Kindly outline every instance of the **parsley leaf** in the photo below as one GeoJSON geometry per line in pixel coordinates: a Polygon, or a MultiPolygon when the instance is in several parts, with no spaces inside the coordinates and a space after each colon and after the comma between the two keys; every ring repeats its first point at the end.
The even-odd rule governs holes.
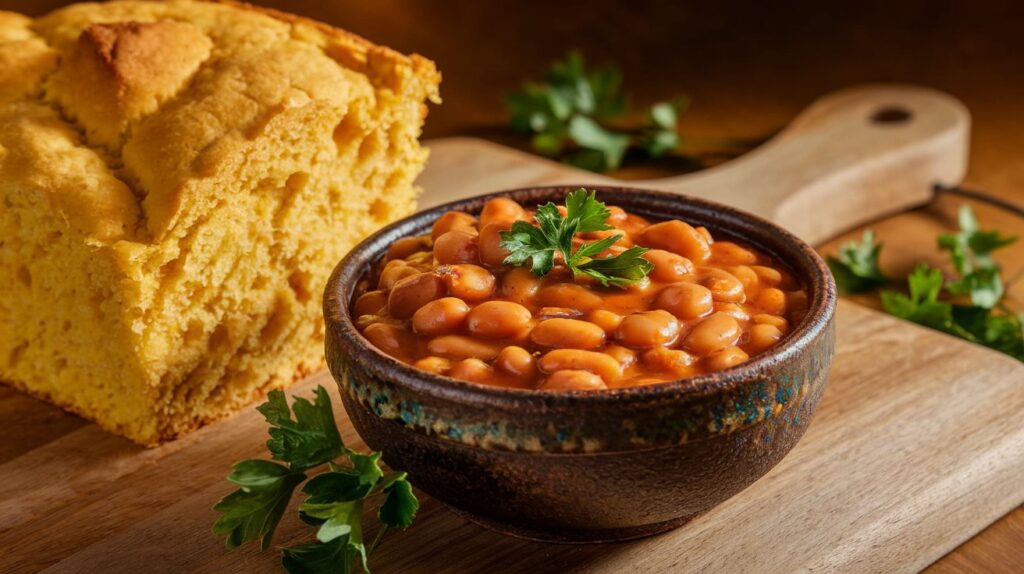
{"type": "Polygon", "coordinates": [[[826,258],[840,291],[847,294],[868,292],[887,283],[888,279],[880,270],[878,259],[882,244],[875,241],[874,231],[866,229],[860,242],[846,242],[840,246],[838,257],[830,256],[826,258]]]}
{"type": "Polygon", "coordinates": [[[648,248],[632,247],[618,255],[601,258],[594,258],[620,240],[623,235],[614,235],[582,244],[573,252],[573,238],[576,234],[603,231],[614,229],[606,223],[610,213],[605,204],[596,199],[596,192],[581,188],[568,194],[565,203],[565,216],[563,217],[553,202],[538,207],[535,213],[536,226],[524,221],[515,221],[510,230],[501,234],[501,247],[510,252],[503,263],[520,267],[530,260],[533,274],[544,277],[554,267],[556,254],[560,256],[563,262],[573,273],[590,276],[606,286],[625,287],[645,278],[653,268],[652,264],[642,257],[648,248]]]}
{"type": "Polygon", "coordinates": [[[349,545],[347,537],[340,537],[326,543],[316,542],[282,549],[282,566],[291,574],[348,574],[353,571],[351,567],[357,552],[349,545]]]}
{"type": "Polygon", "coordinates": [[[689,100],[683,96],[672,101],[655,103],[650,109],[648,121],[637,143],[653,158],[659,158],[678,148],[681,143],[677,125],[679,116],[688,106],[689,100]]]}
{"type": "Polygon", "coordinates": [[[405,478],[405,473],[394,473],[392,482],[383,489],[388,495],[379,510],[378,517],[382,523],[388,527],[406,528],[411,524],[419,508],[419,502],[411,490],[411,486],[405,478]]]}
{"type": "Polygon", "coordinates": [[[942,272],[923,263],[918,265],[908,278],[910,296],[891,291],[883,291],[880,297],[886,311],[895,316],[940,330],[950,332],[954,330],[952,319],[952,304],[938,300],[943,284],[942,272]]]}
{"type": "Polygon", "coordinates": [[[227,535],[226,544],[228,548],[235,548],[246,542],[260,539],[262,551],[270,546],[275,530],[287,506],[295,487],[305,479],[305,474],[292,471],[280,464],[261,460],[245,460],[236,464],[227,479],[240,488],[223,498],[214,506],[214,510],[224,514],[213,525],[213,533],[217,535],[227,535]]]}
{"type": "MultiPolygon", "coordinates": [[[[580,272],[596,279],[606,286],[624,287],[641,280],[648,275],[653,268],[653,264],[641,257],[648,249],[634,246],[614,257],[591,259],[578,263],[576,267],[580,272]]],[[[617,240],[620,236],[615,236],[607,239],[617,240]]]]}
{"type": "Polygon", "coordinates": [[[334,421],[333,411],[326,389],[318,386],[313,404],[304,398],[295,397],[292,407],[295,417],[293,421],[283,390],[273,390],[268,393],[267,402],[257,408],[271,425],[267,447],[273,459],[285,462],[293,469],[300,470],[320,465],[341,455],[344,448],[341,438],[334,421]]]}
{"type": "Polygon", "coordinates": [[[299,519],[317,527],[316,542],[283,549],[282,565],[290,573],[351,572],[353,561],[359,556],[363,572],[369,572],[368,562],[370,554],[389,527],[406,528],[412,523],[419,505],[404,472],[385,473],[380,466],[381,453],[360,454],[345,447],[337,428],[326,389],[318,386],[314,402],[296,396],[290,410],[283,391],[270,392],[266,403],[257,407],[271,426],[267,448],[275,459],[287,462],[289,466],[265,460],[248,460],[237,463],[227,478],[240,488],[219,501],[214,509],[222,514],[213,526],[213,533],[226,536],[229,549],[259,538],[262,551],[270,546],[274,532],[296,487],[306,479],[305,469],[329,462],[329,470],[310,479],[301,490],[308,496],[299,507],[299,519]],[[381,526],[373,543],[368,548],[363,541],[362,513],[367,501],[376,494],[382,494],[384,498],[378,511],[381,526]],[[347,459],[347,465],[336,461],[343,456],[347,459]]]}
{"type": "Polygon", "coordinates": [[[961,277],[957,280],[950,282],[947,287],[951,294],[969,295],[973,305],[990,309],[996,306],[1003,296],[1004,291],[999,266],[991,256],[993,251],[1011,244],[1017,240],[1017,236],[1005,236],[996,231],[980,230],[976,219],[969,205],[962,205],[958,214],[960,232],[955,234],[944,234],[939,236],[938,243],[940,248],[949,252],[955,269],[961,277]]]}
{"type": "Polygon", "coordinates": [[[510,125],[515,131],[532,134],[531,145],[536,152],[553,157],[558,157],[575,166],[599,172],[618,168],[628,150],[634,148],[652,157],[660,157],[679,148],[680,142],[677,127],[678,117],[686,106],[686,98],[656,103],[649,109],[647,123],[639,129],[630,129],[614,125],[610,121],[630,113],[626,95],[622,91],[621,73],[613,67],[588,70],[581,55],[573,50],[564,59],[553,62],[542,82],[528,82],[507,97],[506,102],[510,125]]]}

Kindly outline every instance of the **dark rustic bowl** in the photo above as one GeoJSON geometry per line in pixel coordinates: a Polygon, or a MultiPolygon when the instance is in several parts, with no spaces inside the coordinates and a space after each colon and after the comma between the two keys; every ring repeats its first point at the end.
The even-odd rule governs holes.
{"type": "Polygon", "coordinates": [[[677,218],[708,227],[716,236],[742,239],[782,260],[809,290],[809,313],[777,347],[743,364],[718,373],[654,385],[593,392],[543,392],[500,388],[462,382],[417,370],[378,351],[355,329],[348,305],[356,283],[398,238],[428,232],[434,219],[451,210],[478,212],[489,198],[502,194],[527,205],[562,200],[572,187],[549,187],[510,191],[450,203],[417,214],[386,227],[360,244],[339,263],[327,285],[324,302],[327,331],[326,356],[346,409],[361,437],[394,468],[407,471],[414,485],[470,519],[503,532],[534,539],[568,542],[612,541],[641,537],[677,527],[740,492],[779,462],[805,432],[823,392],[834,351],[835,285],[825,264],[814,250],[786,231],[762,219],[721,205],[680,195],[625,188],[595,187],[600,200],[655,219],[677,218]]]}

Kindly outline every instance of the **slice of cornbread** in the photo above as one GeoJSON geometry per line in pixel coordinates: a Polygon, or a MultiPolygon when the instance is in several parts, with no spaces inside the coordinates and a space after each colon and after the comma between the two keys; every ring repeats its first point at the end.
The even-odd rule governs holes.
{"type": "Polygon", "coordinates": [[[417,141],[426,113],[426,100],[436,100],[440,77],[432,62],[417,56],[404,56],[344,32],[303,19],[234,3],[132,1],[73,5],[36,20],[0,11],[0,380],[95,420],[104,428],[150,446],[229,413],[319,367],[323,359],[321,293],[331,269],[349,247],[373,229],[412,210],[417,192],[412,183],[427,158],[417,141]]]}

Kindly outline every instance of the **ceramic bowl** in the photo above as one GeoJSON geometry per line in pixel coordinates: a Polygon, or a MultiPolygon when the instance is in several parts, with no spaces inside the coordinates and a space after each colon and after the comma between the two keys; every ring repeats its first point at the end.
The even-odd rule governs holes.
{"type": "Polygon", "coordinates": [[[544,392],[478,385],[422,372],[377,350],[355,329],[348,305],[357,283],[399,237],[428,233],[435,218],[452,209],[478,213],[489,198],[505,195],[527,206],[561,200],[574,187],[546,187],[514,190],[467,199],[426,210],[388,226],[362,242],[340,262],[329,281],[324,298],[327,360],[347,411],[358,433],[391,467],[408,471],[412,484],[469,519],[503,532],[533,539],[568,542],[613,541],[646,536],[677,527],[737,494],[775,466],[804,434],[824,390],[834,351],[835,285],[824,262],[813,249],[788,232],[756,216],[707,201],[669,193],[614,187],[594,187],[600,200],[654,220],[676,218],[707,227],[718,238],[740,239],[781,260],[809,291],[809,312],[775,348],[729,370],[655,385],[590,392],[578,391],[544,392]]]}

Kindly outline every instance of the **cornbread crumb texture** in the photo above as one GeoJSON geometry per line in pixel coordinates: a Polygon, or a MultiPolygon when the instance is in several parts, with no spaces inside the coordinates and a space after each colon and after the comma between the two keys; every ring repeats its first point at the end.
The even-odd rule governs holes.
{"type": "Polygon", "coordinates": [[[124,2],[73,5],[36,20],[0,11],[0,355],[0,379],[83,414],[139,443],[154,444],[229,413],[261,394],[321,366],[322,355],[321,293],[332,267],[355,242],[375,228],[412,210],[416,193],[413,182],[427,158],[417,140],[426,112],[425,100],[436,100],[439,75],[428,59],[402,55],[316,23],[240,5],[181,2],[124,2]]]}

